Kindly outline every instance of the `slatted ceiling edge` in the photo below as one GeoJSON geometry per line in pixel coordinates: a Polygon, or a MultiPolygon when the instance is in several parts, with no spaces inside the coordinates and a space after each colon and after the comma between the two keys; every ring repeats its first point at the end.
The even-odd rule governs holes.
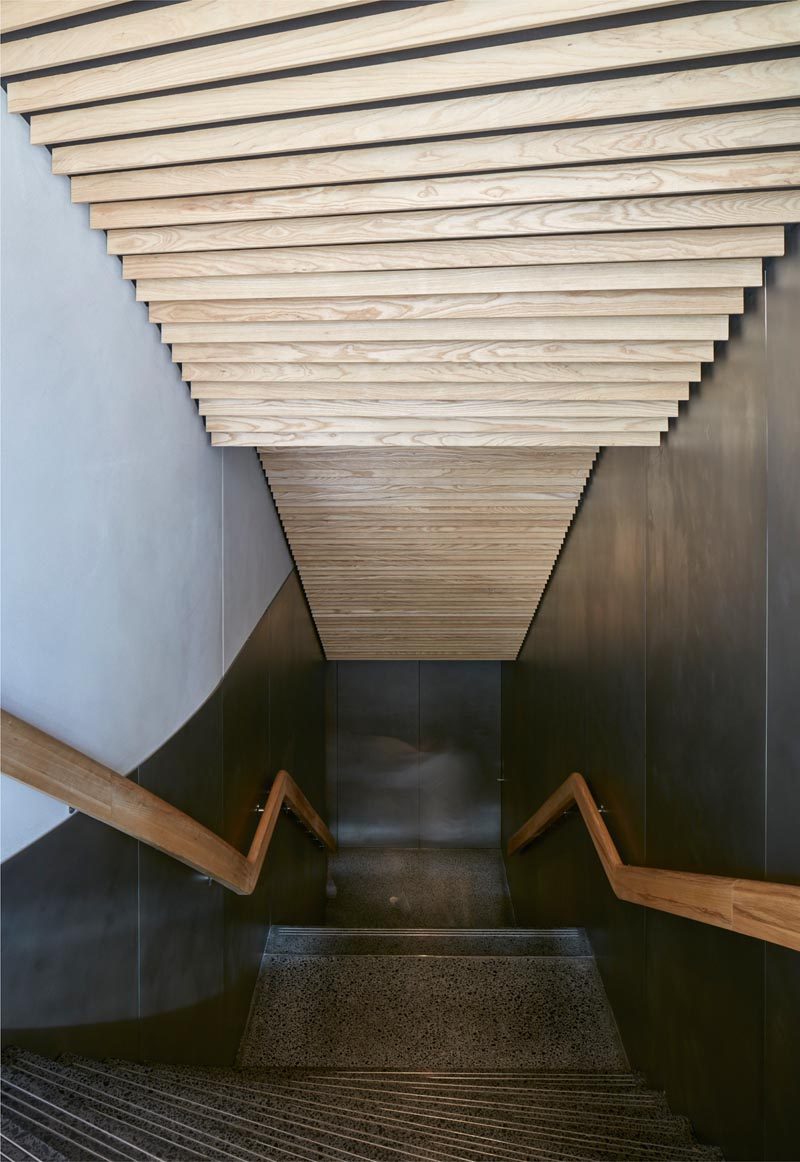
{"type": "Polygon", "coordinates": [[[560,382],[581,384],[591,382],[698,382],[701,374],[700,362],[632,364],[628,363],[572,363],[566,362],[524,363],[471,363],[363,364],[355,363],[328,364],[298,363],[252,364],[211,362],[207,364],[182,361],[182,379],[197,382],[207,379],[222,380],[226,378],[256,382],[312,384],[316,380],[346,383],[449,382],[484,382],[515,383],[560,382]]]}
{"type": "MultiPolygon", "coordinates": [[[[599,446],[655,447],[744,299],[744,287],[761,284],[763,257],[783,249],[783,224],[800,216],[800,108],[755,108],[713,113],[714,108],[800,98],[800,68],[795,56],[685,69],[548,85],[519,92],[451,97],[443,71],[441,97],[393,107],[306,114],[295,100],[286,119],[197,130],[190,118],[247,92],[259,101],[288,99],[297,83],[281,78],[33,118],[40,126],[96,116],[102,123],[177,103],[187,131],[56,148],[53,168],[74,171],[73,199],[92,201],[91,224],[112,230],[108,240],[169,343],[214,446],[255,448],[269,481],[327,652],[330,657],[514,657],[558,555],[599,446]]],[[[674,16],[660,45],[655,9],[625,30],[601,30],[614,51],[688,60],[699,45],[680,41],[675,29],[734,29],[720,53],[751,29],[761,46],[800,1],[713,12],[702,18],[674,16]]],[[[442,53],[420,57],[416,89],[436,62],[509,62],[523,74],[566,68],[553,54],[561,42],[571,54],[602,41],[557,30],[533,43],[448,50],[442,15],[470,5],[447,0],[423,13],[444,39],[442,53]]],[[[397,67],[357,63],[337,77],[337,101],[361,75],[391,93],[397,67]]],[[[290,34],[306,60],[367,18],[356,13],[306,39],[290,34]]],[[[270,37],[260,29],[222,48],[223,70],[255,56],[270,37]]],[[[533,22],[535,5],[486,8],[487,20],[533,22]]],[[[187,70],[211,55],[189,41],[182,50],[158,54],[187,70]]],[[[114,72],[101,65],[72,74],[101,83],[114,72]]],[[[207,20],[233,20],[214,0],[206,0],[207,20]]],[[[390,11],[377,17],[384,27],[412,21],[390,11]]],[[[69,82],[35,78],[31,90],[69,82]]]]}
{"type": "Polygon", "coordinates": [[[71,178],[71,197],[74,202],[96,202],[190,196],[392,179],[627,159],[787,146],[800,140],[800,108],[782,107],[641,121],[571,127],[474,138],[466,137],[303,154],[296,154],[80,175],[71,178]]]}
{"type": "Polygon", "coordinates": [[[149,321],[157,323],[182,322],[292,323],[439,321],[466,319],[511,319],[623,317],[696,317],[742,313],[744,294],[742,288],[578,292],[530,292],[370,298],[293,299],[163,302],[149,304],[149,321]]]}
{"type": "MultiPolygon", "coordinates": [[[[256,35],[200,48],[190,46],[137,60],[19,82],[12,86],[15,112],[137,95],[162,89],[178,89],[265,73],[264,60],[280,62],[280,71],[494,35],[678,4],[683,0],[572,0],[567,9],[551,0],[503,0],[502,5],[485,4],[485,0],[445,0],[441,3],[364,15],[354,11],[346,21],[256,35]]],[[[18,48],[3,65],[4,75],[152,48],[178,41],[236,31],[348,6],[338,0],[283,5],[255,0],[209,4],[207,0],[190,0],[183,4],[97,23],[88,35],[65,37],[62,32],[36,38],[46,44],[26,43],[27,52],[18,48]],[[36,50],[51,59],[30,66],[36,50]],[[69,60],[56,60],[61,44],[69,60]],[[78,51],[78,43],[87,46],[88,56],[78,51]]],[[[350,0],[351,6],[365,1],[350,0]]]]}
{"type": "Polygon", "coordinates": [[[493,172],[433,178],[321,186],[278,191],[248,191],[238,194],[209,195],[92,205],[89,218],[93,228],[139,228],[204,224],[297,219],[299,229],[306,218],[392,213],[505,207],[511,204],[539,204],[546,213],[548,203],[578,202],[685,194],[694,195],[791,188],[800,184],[800,150],[784,150],[771,152],[701,156],[493,172]]]}
{"type": "Polygon", "coordinates": [[[222,159],[370,144],[419,137],[431,138],[607,118],[610,108],[620,117],[796,99],[800,94],[800,70],[794,57],[753,62],[539,88],[525,91],[455,98],[388,108],[381,107],[257,122],[56,147],[52,156],[53,172],[70,175],[222,159]]]}
{"type": "MultiPolygon", "coordinates": [[[[367,102],[382,102],[464,89],[472,89],[566,77],[588,71],[596,72],[642,67],[697,58],[784,48],[797,44],[800,24],[800,0],[782,0],[773,4],[763,4],[629,26],[458,51],[393,62],[359,65],[334,72],[311,70],[299,76],[280,75],[267,80],[215,87],[33,114],[30,124],[32,144],[78,141],[320,109],[367,102]]],[[[24,113],[63,102],[63,96],[26,101],[23,88],[47,83],[47,78],[9,84],[9,110],[24,113]]],[[[82,99],[78,82],[70,75],[71,96],[82,99]]],[[[127,66],[115,66],[115,76],[127,66]]]]}
{"type": "MultiPolygon", "coordinates": [[[[25,39],[8,42],[3,46],[2,73],[6,76],[155,48],[198,38],[222,34],[363,4],[366,0],[270,0],[269,6],[262,0],[226,0],[223,5],[214,0],[182,0],[178,3],[115,17],[111,14],[89,25],[35,35],[25,39]]],[[[22,0],[28,7],[32,7],[32,0],[22,0]]],[[[122,0],[108,0],[109,4],[118,3],[122,0]]]]}

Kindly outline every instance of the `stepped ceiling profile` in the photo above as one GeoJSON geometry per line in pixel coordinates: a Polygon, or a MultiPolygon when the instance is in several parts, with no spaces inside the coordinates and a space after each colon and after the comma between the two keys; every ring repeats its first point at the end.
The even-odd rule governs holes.
{"type": "Polygon", "coordinates": [[[785,224],[800,220],[800,2],[690,4],[660,0],[444,0],[407,6],[340,0],[180,0],[138,10],[104,0],[3,0],[3,64],[11,111],[30,117],[31,143],[51,147],[53,172],[70,177],[73,201],[86,204],[172,352],[215,445],[259,450],[328,658],[515,658],[599,450],[608,445],[656,446],[743,307],[745,291],[763,282],[763,258],[783,253],[785,224]]]}

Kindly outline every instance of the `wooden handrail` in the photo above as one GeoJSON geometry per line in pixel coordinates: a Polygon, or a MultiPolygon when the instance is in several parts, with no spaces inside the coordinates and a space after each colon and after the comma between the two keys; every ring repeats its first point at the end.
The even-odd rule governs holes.
{"type": "Polygon", "coordinates": [[[507,854],[512,855],[529,845],[562,816],[573,804],[577,805],[614,893],[620,899],[720,927],[800,951],[800,887],[781,883],[630,866],[623,862],[583,776],[573,772],[509,840],[507,854]]]}
{"type": "Polygon", "coordinates": [[[2,733],[0,768],[5,773],[170,856],[240,895],[249,895],[255,890],[281,809],[285,803],[307,830],[332,852],[336,846],[332,834],[290,775],[282,769],[274,780],[247,856],[191,817],[144,788],[3,710],[0,714],[2,733]]]}

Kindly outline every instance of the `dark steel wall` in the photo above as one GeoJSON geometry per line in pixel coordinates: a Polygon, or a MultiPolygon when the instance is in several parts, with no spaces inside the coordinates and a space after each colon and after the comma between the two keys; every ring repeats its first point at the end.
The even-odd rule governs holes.
{"type": "Polygon", "coordinates": [[[329,811],[342,846],[411,847],[498,847],[500,839],[500,663],[480,662],[340,662],[329,665],[328,694],[329,811]]]}
{"type": "MultiPolygon", "coordinates": [[[[66,1051],[165,1061],[231,1062],[247,1015],[269,922],[320,923],[324,912],[326,858],[287,816],[279,823],[261,882],[252,897],[238,897],[167,857],[85,817],[78,815],[3,864],[2,1012],[5,1042],[53,1053],[66,1051]]],[[[195,715],[130,777],[246,850],[259,817],[253,811],[278,769],[288,768],[316,806],[324,804],[324,660],[297,576],[291,574],[217,688],[195,715]]]]}
{"type": "MultiPolygon", "coordinates": [[[[668,868],[800,882],[800,737],[798,733],[800,633],[800,470],[800,261],[794,236],[790,256],[772,263],[765,292],[751,293],[745,314],[659,450],[607,449],[600,460],[518,662],[503,665],[504,837],[509,835],[571,770],[581,770],[608,811],[607,822],[625,860],[668,868]]],[[[666,1091],[674,1110],[688,1114],[701,1136],[721,1145],[728,1159],[800,1158],[800,955],[717,929],[619,902],[611,894],[581,823],[570,816],[526,853],[507,862],[517,920],[523,924],[587,924],[632,1063],[666,1091]]]]}

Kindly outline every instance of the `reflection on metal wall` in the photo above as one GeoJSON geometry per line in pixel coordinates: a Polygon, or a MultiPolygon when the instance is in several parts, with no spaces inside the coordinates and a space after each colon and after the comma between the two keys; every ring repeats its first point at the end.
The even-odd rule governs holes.
{"type": "Polygon", "coordinates": [[[338,840],[341,845],[399,847],[497,847],[500,841],[500,663],[398,662],[340,662],[335,665],[335,713],[330,715],[329,729],[335,731],[335,744],[330,745],[329,796],[338,817],[338,840]]]}

